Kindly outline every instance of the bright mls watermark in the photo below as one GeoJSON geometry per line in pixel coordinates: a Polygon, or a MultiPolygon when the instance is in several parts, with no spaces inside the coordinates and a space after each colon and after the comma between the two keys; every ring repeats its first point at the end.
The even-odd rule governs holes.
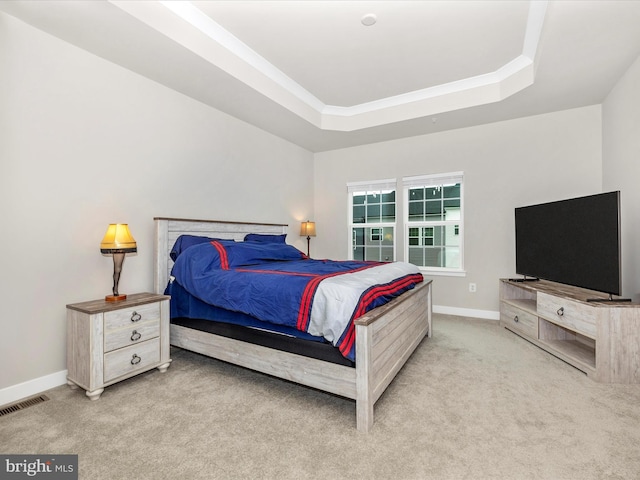
{"type": "Polygon", "coordinates": [[[0,454],[0,480],[27,479],[70,480],[78,480],[78,455],[4,455],[0,454]]]}

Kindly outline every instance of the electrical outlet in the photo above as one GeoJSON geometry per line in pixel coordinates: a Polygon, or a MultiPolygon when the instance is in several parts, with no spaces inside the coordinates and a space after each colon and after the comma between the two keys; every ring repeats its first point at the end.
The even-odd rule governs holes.
{"type": "Polygon", "coordinates": [[[477,287],[476,283],[469,283],[469,292],[474,293],[477,291],[477,287]]]}

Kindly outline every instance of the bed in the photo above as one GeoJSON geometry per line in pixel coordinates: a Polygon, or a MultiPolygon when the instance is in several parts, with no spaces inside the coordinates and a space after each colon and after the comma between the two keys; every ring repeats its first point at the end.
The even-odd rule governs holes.
{"type": "MultiPolygon", "coordinates": [[[[342,362],[324,358],[322,354],[308,356],[306,352],[300,354],[297,348],[315,343],[296,340],[298,347],[282,346],[277,342],[287,335],[271,334],[247,326],[238,329],[260,337],[275,337],[276,342],[247,340],[243,337],[198,327],[201,323],[208,325],[217,323],[198,319],[171,318],[170,343],[174,346],[354,400],[356,404],[356,426],[359,431],[367,432],[373,427],[374,405],[422,340],[432,335],[432,281],[425,280],[385,304],[368,311],[353,321],[355,336],[355,357],[353,362],[342,362]]],[[[165,293],[174,263],[170,253],[177,239],[183,235],[243,241],[247,234],[281,236],[287,234],[288,226],[283,224],[273,224],[186,219],[157,217],[155,221],[156,232],[155,247],[154,288],[157,293],[165,293]]],[[[330,345],[325,350],[337,350],[330,345]]]]}

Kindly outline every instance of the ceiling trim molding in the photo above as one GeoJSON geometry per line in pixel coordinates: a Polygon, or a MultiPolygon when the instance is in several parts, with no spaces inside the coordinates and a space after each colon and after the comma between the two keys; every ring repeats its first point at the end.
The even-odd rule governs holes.
{"type": "Polygon", "coordinates": [[[536,57],[548,4],[548,0],[530,0],[522,54],[495,71],[469,78],[348,107],[325,104],[312,94],[188,1],[157,1],[137,2],[110,0],[111,3],[247,85],[268,98],[322,130],[353,131],[442,113],[500,101],[532,85],[534,81],[536,57]]]}

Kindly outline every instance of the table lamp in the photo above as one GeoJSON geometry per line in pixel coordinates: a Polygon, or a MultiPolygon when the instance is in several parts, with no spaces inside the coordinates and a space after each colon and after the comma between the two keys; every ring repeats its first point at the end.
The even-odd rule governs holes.
{"type": "Polygon", "coordinates": [[[308,221],[302,222],[301,227],[300,236],[307,236],[307,256],[310,257],[310,236],[316,236],[315,222],[308,221]]]}
{"type": "Polygon", "coordinates": [[[137,245],[128,228],[128,224],[110,224],[100,246],[101,253],[112,255],[114,264],[113,283],[113,295],[107,295],[104,299],[108,302],[116,302],[124,300],[128,297],[124,294],[119,294],[118,289],[118,285],[123,262],[126,253],[133,253],[137,252],[137,245]]]}

